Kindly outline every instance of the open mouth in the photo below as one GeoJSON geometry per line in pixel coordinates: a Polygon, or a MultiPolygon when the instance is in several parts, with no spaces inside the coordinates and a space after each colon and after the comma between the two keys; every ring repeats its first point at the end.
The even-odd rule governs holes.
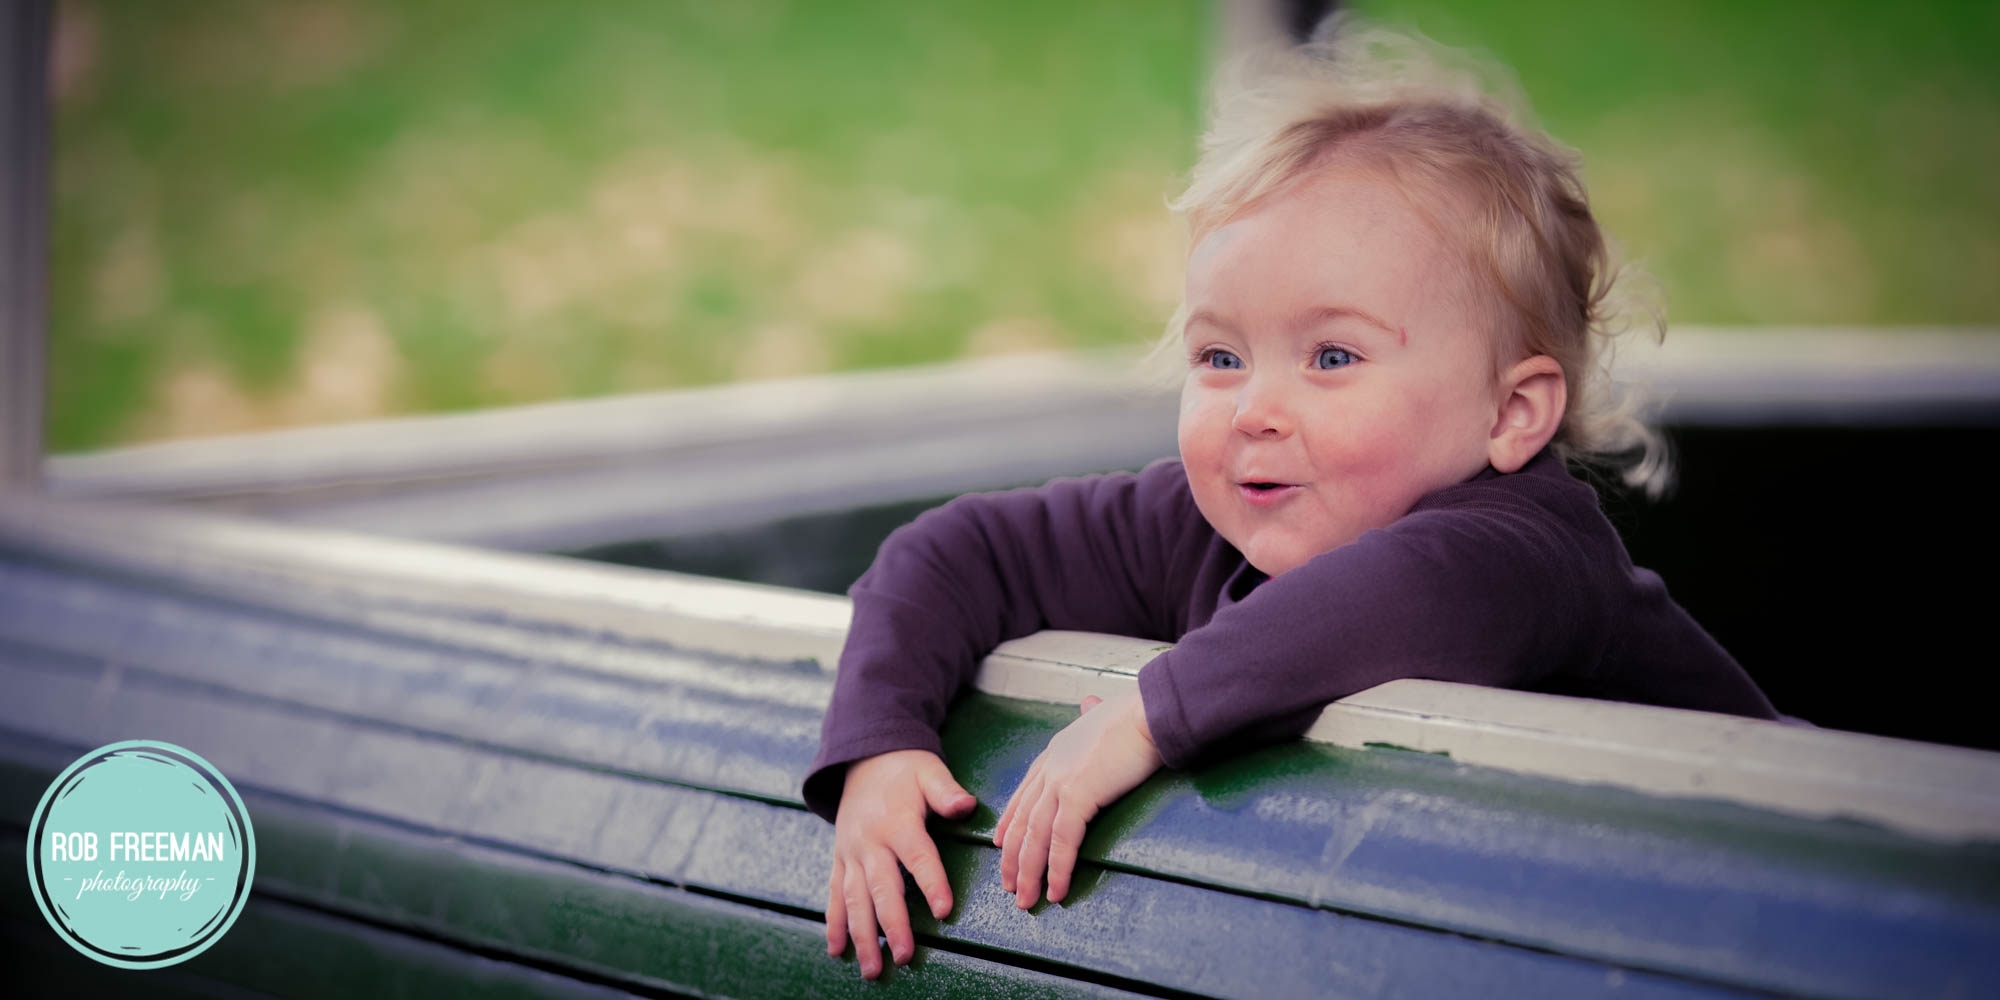
{"type": "Polygon", "coordinates": [[[1239,494],[1245,502],[1260,507],[1277,504],[1299,493],[1300,487],[1296,484],[1267,481],[1250,481],[1238,483],[1239,494]]]}

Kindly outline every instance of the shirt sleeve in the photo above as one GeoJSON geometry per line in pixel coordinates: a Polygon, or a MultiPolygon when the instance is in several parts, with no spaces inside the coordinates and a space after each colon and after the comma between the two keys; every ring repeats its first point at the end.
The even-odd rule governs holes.
{"type": "Polygon", "coordinates": [[[1526,687],[1557,671],[1593,662],[1608,635],[1603,582],[1591,579],[1592,565],[1574,535],[1535,511],[1497,504],[1416,512],[1267,581],[1141,669],[1139,681],[1149,727],[1165,763],[1178,768],[1197,762],[1224,744],[1259,744],[1297,738],[1330,702],[1395,678],[1423,678],[1504,687],[1526,687]]]}
{"type": "Polygon", "coordinates": [[[848,763],[897,749],[941,750],[938,732],[950,705],[984,656],[1001,642],[1048,628],[1170,637],[1166,594],[1179,536],[1172,499],[1185,477],[1178,462],[1161,461],[1140,472],[1057,480],[1038,488],[961,496],[891,533],[868,571],[849,589],[854,611],[823,723],[821,745],[802,788],[807,807],[832,822],[848,763]]]}

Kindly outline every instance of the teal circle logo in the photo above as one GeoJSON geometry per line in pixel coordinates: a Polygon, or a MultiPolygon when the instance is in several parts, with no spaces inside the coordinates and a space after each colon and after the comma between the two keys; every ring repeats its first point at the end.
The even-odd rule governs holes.
{"type": "Polygon", "coordinates": [[[236,791],[217,769],[189,750],[161,741],[135,740],[105,745],[70,764],[48,788],[34,812],[27,836],[28,883],[41,910],[57,933],[80,953],[109,966],[131,969],[159,968],[183,962],[207,949],[234,923],[248,897],[256,860],[251,819],[236,791]]]}

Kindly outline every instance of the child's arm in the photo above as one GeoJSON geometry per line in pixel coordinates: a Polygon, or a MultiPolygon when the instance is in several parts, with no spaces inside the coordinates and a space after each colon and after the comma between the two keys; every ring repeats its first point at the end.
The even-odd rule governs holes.
{"type": "Polygon", "coordinates": [[[803,796],[810,809],[832,822],[837,814],[846,763],[901,748],[941,752],[937,729],[982,657],[1001,642],[1045,629],[1071,629],[1171,639],[1176,632],[1167,597],[1184,574],[1189,540],[1198,551],[1203,524],[1187,497],[1180,464],[1163,460],[1138,473],[1058,480],[1040,488],[964,496],[922,515],[887,538],[870,568],[852,587],[853,615],[823,726],[821,745],[804,785],[803,796]]]}
{"type": "Polygon", "coordinates": [[[1266,744],[1297,737],[1331,701],[1394,678],[1423,677],[1502,686],[1530,683],[1570,650],[1593,648],[1604,627],[1560,531],[1520,514],[1454,510],[1413,514],[1265,582],[1140,670],[1138,693],[1099,706],[1053,737],[1007,805],[994,842],[1003,848],[1002,883],[1025,909],[1040,899],[1044,872],[1051,902],[1065,894],[1087,821],[1163,764],[1180,768],[1231,736],[1266,744]],[[1149,753],[1154,767],[1140,770],[1149,753]]]}
{"type": "Polygon", "coordinates": [[[1161,498],[1186,497],[1179,463],[1162,462],[1140,473],[1057,481],[1039,489],[966,496],[924,515],[886,540],[873,566],[852,589],[854,614],[823,729],[821,747],[803,789],[808,807],[835,823],[835,854],[827,896],[828,952],[839,955],[851,934],[864,978],[879,976],[882,965],[875,938],[878,926],[899,965],[913,955],[901,869],[908,868],[939,919],[951,910],[951,893],[923,822],[929,812],[961,816],[975,804],[941,763],[937,727],[982,656],[1000,642],[1049,627],[1171,637],[1164,596],[1171,587],[1177,537],[1201,524],[1191,508],[1162,509],[1161,498]]]}
{"type": "Polygon", "coordinates": [[[1025,909],[1037,900],[1046,870],[1050,900],[1059,900],[1067,887],[1086,821],[1152,773],[1139,767],[1146,757],[1180,768],[1228,740],[1239,746],[1292,739],[1308,728],[1327,703],[1392,679],[1416,677],[1509,687],[1529,686],[1554,674],[1589,678],[1609,645],[1638,627],[1662,647],[1649,656],[1666,672],[1686,663],[1690,706],[1769,717],[1769,703],[1699,628],[1647,630],[1636,617],[1684,615],[1658,592],[1656,607],[1647,592],[1658,580],[1617,558],[1594,558],[1593,544],[1616,545],[1615,535],[1594,541],[1549,511],[1530,506],[1477,505],[1415,513],[1266,582],[1140,670],[1137,696],[1105,703],[1057,734],[1010,801],[995,840],[1003,849],[1003,884],[1025,909]],[[1636,590],[1643,596],[1636,604],[1615,601],[1636,590]]]}
{"type": "Polygon", "coordinates": [[[1768,700],[1731,657],[1669,598],[1655,575],[1632,567],[1612,529],[1594,509],[1479,502],[1416,512],[1266,583],[1148,664],[1138,675],[1151,734],[1168,766],[1184,767],[1208,749],[1239,736],[1261,743],[1293,738],[1312,724],[1323,705],[1390,680],[1422,678],[1500,687],[1535,687],[1554,679],[1603,696],[1763,718],[1776,717],[1768,700]]]}

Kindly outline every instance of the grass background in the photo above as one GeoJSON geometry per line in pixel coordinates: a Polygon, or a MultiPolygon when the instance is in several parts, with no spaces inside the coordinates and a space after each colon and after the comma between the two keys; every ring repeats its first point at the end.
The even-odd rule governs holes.
{"type": "MultiPolygon", "coordinates": [[[[916,0],[544,3],[539,0],[208,0],[198,3],[66,0],[59,7],[49,443],[54,451],[281,425],[455,409],[1062,346],[1147,341],[1177,294],[1179,239],[1161,205],[1193,158],[1214,12],[1193,0],[1021,0],[940,5],[916,0]]],[[[1384,20],[1486,51],[1513,69],[1551,131],[1581,151],[1606,226],[1662,281],[1674,322],[2000,325],[2000,5],[1684,1],[1664,4],[1378,0],[1357,5],[1384,20]]]]}

